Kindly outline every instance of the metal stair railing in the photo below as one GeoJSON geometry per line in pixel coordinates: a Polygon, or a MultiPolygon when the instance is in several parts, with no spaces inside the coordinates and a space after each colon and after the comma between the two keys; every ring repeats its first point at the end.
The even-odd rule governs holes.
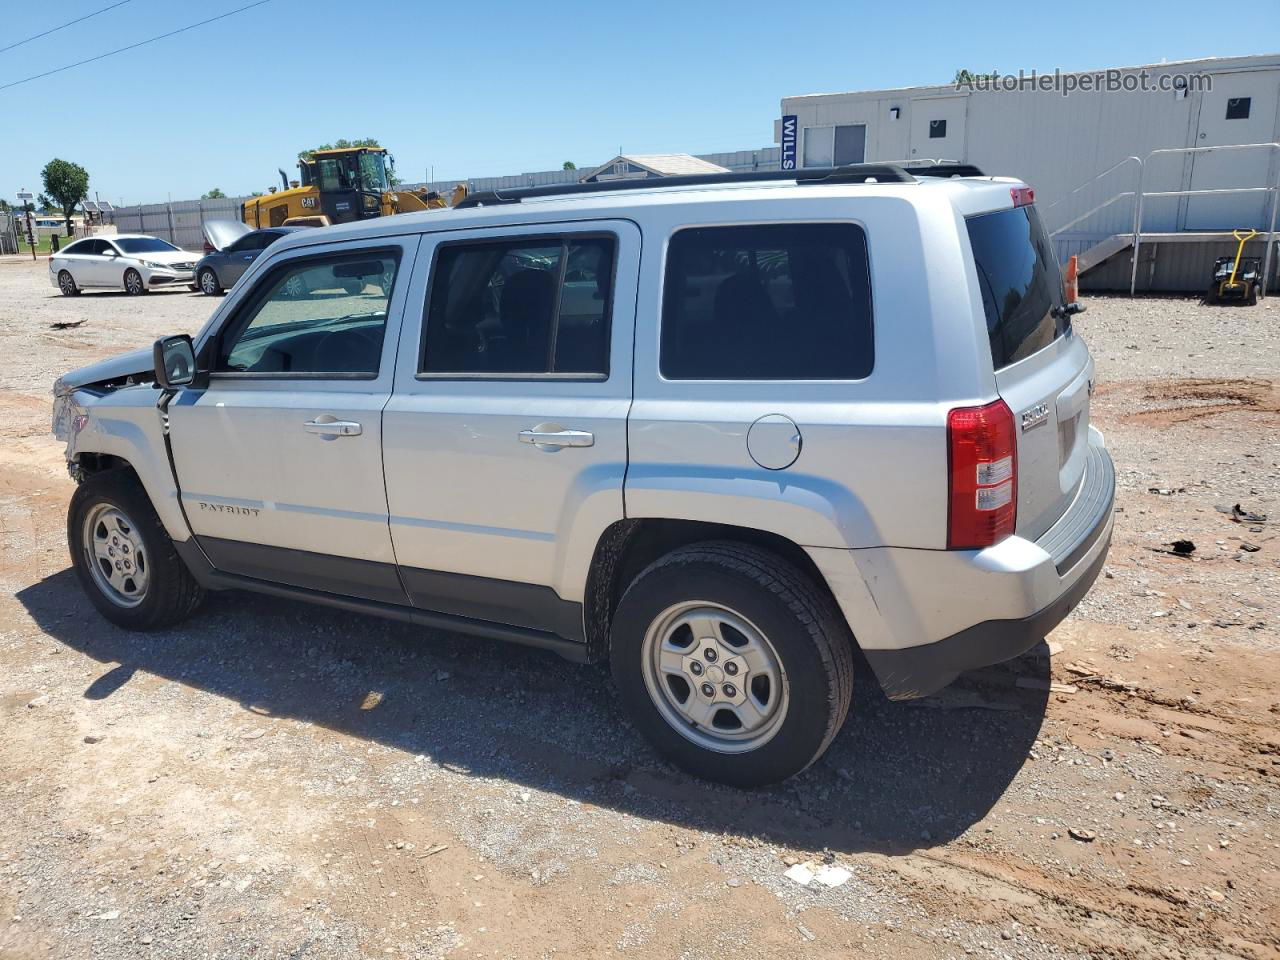
{"type": "Polygon", "coordinates": [[[1142,240],[1142,225],[1146,198],[1161,198],[1258,193],[1270,194],[1267,237],[1262,275],[1262,289],[1264,297],[1271,278],[1276,230],[1277,212],[1280,208],[1280,181],[1260,187],[1220,188],[1195,190],[1147,191],[1143,189],[1149,163],[1154,157],[1178,154],[1196,154],[1224,151],[1265,149],[1270,152],[1280,152],[1280,142],[1221,145],[1204,147],[1164,148],[1152,151],[1144,158],[1133,156],[1127,157],[1103,171],[1042,210],[1040,215],[1045,216],[1057,206],[1068,201],[1113,172],[1130,163],[1137,164],[1137,182],[1134,190],[1118,192],[1049,232],[1051,239],[1116,203],[1127,198],[1133,198],[1131,275],[1130,280],[1130,296],[1135,295],[1139,252],[1142,240]]]}
{"type": "MultiPolygon", "coordinates": [[[[1271,197],[1268,228],[1261,282],[1262,293],[1265,297],[1270,280],[1277,214],[1277,208],[1280,204],[1280,182],[1261,187],[1228,188],[1143,192],[1142,187],[1147,167],[1145,163],[1140,174],[1134,222],[1133,246],[1130,285],[1130,296],[1135,295],[1144,201],[1146,197],[1172,197],[1256,193],[1269,193],[1271,197]]],[[[1280,152],[1280,142],[1224,145],[1185,148],[1167,148],[1155,150],[1147,155],[1147,162],[1158,155],[1197,154],[1224,151],[1265,149],[1271,152],[1280,152]]]]}
{"type": "Polygon", "coordinates": [[[1049,236],[1053,237],[1082,222],[1100,211],[1125,198],[1135,196],[1141,180],[1143,160],[1136,156],[1128,156],[1077,187],[1062,197],[1040,210],[1042,218],[1051,219],[1053,209],[1070,201],[1114,172],[1130,164],[1137,164],[1138,177],[1134,190],[1119,192],[1051,231],[1049,236]]]}

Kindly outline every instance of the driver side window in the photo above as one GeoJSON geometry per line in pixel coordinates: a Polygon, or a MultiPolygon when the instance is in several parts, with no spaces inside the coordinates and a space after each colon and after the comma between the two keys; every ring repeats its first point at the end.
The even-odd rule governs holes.
{"type": "Polygon", "coordinates": [[[378,374],[389,301],[398,268],[399,252],[380,250],[290,262],[268,274],[220,336],[214,373],[315,377],[338,376],[374,377],[378,374]]]}

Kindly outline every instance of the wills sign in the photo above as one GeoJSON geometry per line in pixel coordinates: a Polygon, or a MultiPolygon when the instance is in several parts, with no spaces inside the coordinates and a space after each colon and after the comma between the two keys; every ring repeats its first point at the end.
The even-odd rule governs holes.
{"type": "Polygon", "coordinates": [[[798,124],[796,115],[784,115],[781,119],[781,170],[793,170],[797,168],[798,124]]]}

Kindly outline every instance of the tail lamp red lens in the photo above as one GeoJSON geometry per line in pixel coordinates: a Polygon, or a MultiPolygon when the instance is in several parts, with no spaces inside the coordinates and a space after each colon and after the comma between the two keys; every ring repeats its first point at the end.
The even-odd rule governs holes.
{"type": "Polygon", "coordinates": [[[1035,196],[1034,189],[1029,187],[1017,187],[1010,189],[1011,197],[1014,206],[1018,207],[1033,204],[1035,200],[1035,196]]]}
{"type": "Polygon", "coordinates": [[[1015,532],[1017,497],[1017,464],[1016,435],[1013,414],[1002,399],[986,405],[953,409],[948,415],[949,488],[948,549],[980,549],[994,544],[1015,532]]]}

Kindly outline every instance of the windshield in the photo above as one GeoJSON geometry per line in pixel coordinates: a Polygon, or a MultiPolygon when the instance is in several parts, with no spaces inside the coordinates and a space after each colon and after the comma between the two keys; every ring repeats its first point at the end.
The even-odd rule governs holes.
{"type": "Polygon", "coordinates": [[[134,254],[139,253],[178,252],[179,248],[158,238],[150,237],[133,237],[131,238],[122,238],[114,240],[115,245],[124,253],[134,254]]]}
{"type": "Polygon", "coordinates": [[[389,186],[386,169],[386,158],[384,153],[365,153],[359,155],[359,164],[363,189],[379,193],[387,191],[389,186]]]}

